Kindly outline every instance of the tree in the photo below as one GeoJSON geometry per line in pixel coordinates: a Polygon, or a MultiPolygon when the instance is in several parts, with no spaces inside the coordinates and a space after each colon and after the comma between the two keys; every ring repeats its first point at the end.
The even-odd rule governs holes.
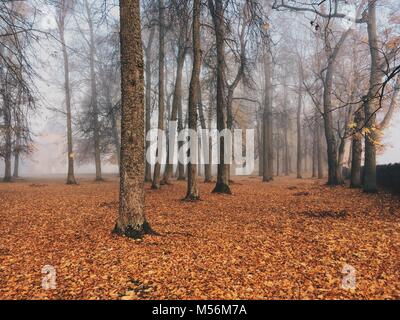
{"type": "Polygon", "coordinates": [[[272,97],[273,93],[272,86],[272,63],[270,54],[269,49],[266,48],[264,54],[264,105],[262,127],[262,139],[263,143],[261,160],[262,158],[262,163],[263,181],[266,182],[273,180],[273,161],[274,157],[273,150],[273,132],[272,105],[272,97]]]}
{"type": "Polygon", "coordinates": [[[145,140],[144,133],[145,129],[144,116],[144,69],[141,34],[140,11],[139,0],[120,0],[120,34],[121,56],[121,84],[122,96],[121,141],[120,197],[119,215],[114,229],[114,233],[132,238],[140,238],[147,234],[155,234],[146,219],[144,206],[145,140]]]}
{"type": "MultiPolygon", "coordinates": [[[[177,49],[176,62],[176,70],[175,83],[173,95],[172,108],[170,118],[170,122],[171,126],[174,126],[174,133],[177,128],[178,113],[182,110],[182,90],[183,70],[188,49],[190,44],[189,37],[189,29],[190,16],[189,3],[186,1],[182,1],[172,0],[172,11],[177,17],[176,22],[176,26],[179,30],[177,36],[176,45],[177,49]]],[[[163,180],[163,184],[170,184],[170,180],[173,172],[173,164],[169,163],[166,166],[165,172],[163,180]]],[[[172,148],[169,151],[168,156],[174,159],[176,152],[175,142],[176,136],[172,136],[170,137],[174,142],[170,144],[172,148]]],[[[180,125],[178,131],[183,129],[180,125]]]]}
{"type": "MultiPolygon", "coordinates": [[[[209,7],[214,25],[216,43],[217,59],[217,108],[217,129],[220,133],[227,128],[227,110],[226,93],[225,70],[226,66],[225,61],[225,46],[224,3],[221,1],[208,0],[209,7]]],[[[216,193],[232,194],[229,185],[229,168],[228,159],[225,159],[224,137],[223,136],[219,142],[219,158],[217,178],[217,182],[213,192],[216,193]]]]}
{"type": "MultiPolygon", "coordinates": [[[[158,98],[159,113],[158,116],[158,130],[164,130],[164,123],[165,101],[165,80],[164,76],[165,70],[165,8],[163,0],[159,0],[158,4],[159,16],[159,76],[158,91],[159,89],[158,98]]],[[[161,137],[157,137],[159,138],[157,151],[158,155],[156,163],[155,163],[153,176],[152,189],[160,189],[161,183],[161,163],[160,163],[164,146],[162,144],[161,137]]]]}
{"type": "Polygon", "coordinates": [[[380,74],[379,63],[380,59],[378,43],[378,39],[376,21],[376,0],[368,0],[368,18],[367,22],[368,40],[371,58],[369,90],[364,104],[365,122],[366,133],[365,136],[365,158],[364,169],[363,190],[366,192],[377,192],[376,173],[376,143],[377,139],[376,128],[376,112],[378,100],[377,94],[380,86],[380,74]]]}
{"type": "Polygon", "coordinates": [[[98,98],[96,78],[95,65],[95,49],[96,51],[95,42],[94,28],[93,15],[93,11],[92,7],[89,3],[88,0],[84,0],[84,5],[86,12],[86,19],[89,29],[89,38],[88,42],[89,48],[90,78],[91,92],[91,101],[90,101],[92,117],[93,129],[94,153],[95,159],[96,177],[96,181],[102,181],[101,163],[100,144],[100,138],[98,113],[98,98]]]}
{"type": "Polygon", "coordinates": [[[72,2],[68,0],[60,0],[59,3],[55,4],[56,8],[56,18],[57,26],[61,44],[63,54],[64,68],[64,81],[65,101],[66,105],[67,127],[68,160],[67,184],[76,184],[74,173],[74,159],[72,130],[72,123],[71,100],[71,92],[69,70],[69,59],[65,37],[66,19],[69,12],[72,8],[72,2]]]}
{"type": "MultiPolygon", "coordinates": [[[[189,92],[189,129],[195,131],[197,130],[197,122],[198,118],[197,113],[197,106],[200,100],[200,79],[201,57],[200,28],[200,24],[201,4],[200,0],[193,0],[193,29],[192,33],[193,39],[193,66],[189,92]]],[[[191,201],[195,201],[199,199],[199,195],[197,185],[197,150],[190,149],[190,153],[191,159],[188,164],[188,174],[187,193],[185,199],[191,201]],[[196,162],[192,163],[194,158],[196,162]]],[[[194,137],[189,138],[193,139],[194,137]]]]}

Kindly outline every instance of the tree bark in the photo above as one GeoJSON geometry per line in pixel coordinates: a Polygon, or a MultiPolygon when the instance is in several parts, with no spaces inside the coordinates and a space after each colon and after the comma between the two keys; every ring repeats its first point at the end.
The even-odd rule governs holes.
{"type": "Polygon", "coordinates": [[[91,10],[87,0],[85,0],[85,4],[90,37],[90,70],[91,92],[91,102],[93,125],[94,153],[95,159],[96,181],[102,181],[101,159],[100,144],[100,134],[98,114],[98,97],[96,80],[95,63],[95,46],[94,29],[91,10]]]}
{"type": "Polygon", "coordinates": [[[363,110],[358,110],[355,114],[354,119],[356,126],[356,130],[357,132],[353,134],[352,139],[352,152],[351,175],[351,181],[350,186],[353,188],[360,188],[362,183],[361,176],[362,149],[362,136],[360,132],[363,126],[364,119],[363,118],[363,110]]]}
{"type": "MultiPolygon", "coordinates": [[[[159,83],[158,87],[159,91],[159,97],[158,101],[159,105],[158,126],[158,130],[164,130],[164,124],[165,102],[165,78],[164,80],[165,62],[165,13],[164,0],[159,0],[159,83]]],[[[154,173],[153,178],[152,189],[160,189],[161,183],[161,161],[156,161],[154,168],[154,173]]],[[[158,160],[160,160],[163,152],[163,147],[161,143],[158,143],[158,147],[157,152],[158,156],[158,160]]],[[[159,139],[162,137],[158,137],[159,139]]]]}
{"type": "MultiPolygon", "coordinates": [[[[197,131],[197,106],[200,101],[199,92],[200,94],[200,80],[201,58],[200,28],[201,0],[194,0],[193,3],[193,65],[192,74],[189,91],[189,129],[197,131]]],[[[199,194],[197,186],[197,164],[189,160],[188,167],[188,175],[187,192],[185,200],[191,201],[195,201],[199,199],[199,194]]],[[[197,160],[197,154],[198,150],[191,150],[191,158],[197,160]],[[193,156],[194,152],[196,156],[193,156]]]]}
{"type": "MultiPolygon", "coordinates": [[[[183,71],[186,53],[185,43],[182,43],[179,48],[178,51],[177,65],[175,85],[173,97],[172,109],[171,114],[170,121],[174,123],[177,122],[178,114],[179,110],[182,109],[182,87],[183,71]]],[[[170,184],[170,180],[172,176],[173,170],[173,164],[166,164],[166,170],[164,175],[163,184],[170,184]]],[[[176,152],[175,147],[175,141],[172,145],[173,149],[169,151],[171,156],[175,157],[174,156],[176,152]]],[[[175,140],[175,136],[170,138],[175,140]]]]}
{"type": "Polygon", "coordinates": [[[263,174],[263,181],[268,182],[273,180],[273,139],[272,116],[272,63],[271,58],[269,52],[265,51],[264,54],[264,75],[265,79],[264,88],[264,101],[263,124],[263,130],[262,128],[263,136],[263,157],[262,155],[263,162],[263,166],[262,170],[263,174]]]}
{"type": "Polygon", "coordinates": [[[302,90],[301,90],[303,82],[302,72],[302,68],[300,65],[299,70],[299,84],[298,101],[296,123],[297,121],[297,177],[298,179],[302,179],[302,125],[301,121],[302,103],[302,90]]]}
{"type": "Polygon", "coordinates": [[[379,53],[376,20],[376,0],[368,0],[368,19],[367,23],[368,37],[371,59],[370,81],[369,90],[365,104],[364,102],[365,122],[365,127],[367,130],[365,136],[365,156],[363,190],[370,193],[377,192],[376,171],[376,144],[377,136],[375,131],[376,129],[376,119],[377,97],[377,93],[379,89],[379,77],[380,73],[379,66],[379,53]]]}
{"type": "MultiPolygon", "coordinates": [[[[151,128],[151,101],[152,79],[152,69],[151,67],[152,63],[151,59],[152,53],[152,47],[154,39],[155,32],[155,28],[152,26],[150,33],[147,47],[145,49],[145,79],[146,79],[145,83],[146,87],[145,94],[145,100],[146,106],[145,104],[146,111],[145,109],[146,127],[146,136],[151,128]]],[[[145,175],[145,182],[151,182],[152,180],[151,164],[146,160],[145,175]]],[[[146,140],[146,154],[150,146],[150,142],[146,140]]]]}
{"type": "Polygon", "coordinates": [[[59,10],[59,14],[57,18],[57,22],[61,43],[63,55],[64,67],[64,85],[66,106],[67,124],[67,133],[68,155],[68,163],[67,184],[76,184],[74,173],[74,156],[73,147],[72,124],[71,97],[70,81],[69,72],[69,58],[66,45],[65,38],[65,24],[66,12],[67,8],[65,2],[62,2],[63,6],[59,10]]]}
{"type": "MultiPolygon", "coordinates": [[[[225,61],[225,43],[224,6],[222,1],[218,1],[208,0],[209,6],[214,24],[216,41],[217,55],[217,129],[220,133],[227,128],[227,111],[226,92],[225,69],[226,68],[225,61]]],[[[217,182],[213,192],[214,193],[232,194],[229,185],[229,171],[230,165],[224,162],[226,161],[225,157],[224,138],[219,141],[219,162],[218,167],[217,182]]]]}
{"type": "Polygon", "coordinates": [[[114,229],[114,233],[132,238],[141,238],[144,234],[154,233],[146,220],[144,204],[145,140],[144,134],[145,130],[144,115],[144,92],[143,57],[141,35],[140,4],[138,0],[120,0],[120,17],[121,69],[122,108],[121,125],[121,160],[120,183],[120,200],[119,215],[114,229]]]}

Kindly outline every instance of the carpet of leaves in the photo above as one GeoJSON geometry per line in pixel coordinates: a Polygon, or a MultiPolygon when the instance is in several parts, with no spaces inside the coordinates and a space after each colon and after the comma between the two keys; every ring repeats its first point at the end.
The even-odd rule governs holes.
{"type": "Polygon", "coordinates": [[[262,183],[258,177],[237,180],[232,186],[233,196],[210,194],[214,184],[200,183],[202,201],[194,203],[181,202],[186,186],[184,182],[174,182],[174,186],[165,186],[159,191],[152,191],[146,185],[147,215],[152,227],[162,235],[153,236],[137,241],[112,235],[118,206],[118,183],[114,177],[100,184],[85,179],[77,186],[67,186],[58,181],[25,181],[0,186],[0,299],[273,299],[400,299],[400,202],[398,197],[382,192],[372,195],[342,187],[329,188],[322,181],[279,178],[271,184],[262,183]],[[43,275],[41,271],[44,265],[53,265],[57,272],[57,289],[45,291],[41,286],[43,275]],[[356,268],[357,286],[355,290],[346,291],[341,286],[345,263],[356,268]]]}

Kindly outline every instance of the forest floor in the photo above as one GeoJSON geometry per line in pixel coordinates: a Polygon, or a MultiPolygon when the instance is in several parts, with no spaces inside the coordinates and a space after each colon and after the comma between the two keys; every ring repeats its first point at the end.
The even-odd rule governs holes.
{"type": "Polygon", "coordinates": [[[232,186],[233,196],[210,194],[214,184],[199,183],[202,200],[196,203],[181,202],[186,187],[185,183],[175,181],[173,186],[165,186],[159,191],[152,191],[146,185],[147,215],[152,227],[163,235],[146,237],[143,241],[136,241],[111,235],[118,209],[118,186],[116,178],[109,178],[103,184],[81,179],[79,186],[68,186],[57,180],[29,180],[8,184],[0,183],[0,299],[400,299],[400,202],[399,197],[382,192],[374,196],[344,187],[329,188],[322,181],[279,178],[268,185],[256,177],[237,180],[232,186]],[[44,265],[54,266],[56,271],[56,289],[47,291],[41,288],[44,265]],[[346,290],[342,287],[343,269],[346,264],[355,268],[356,289],[346,290]]]}

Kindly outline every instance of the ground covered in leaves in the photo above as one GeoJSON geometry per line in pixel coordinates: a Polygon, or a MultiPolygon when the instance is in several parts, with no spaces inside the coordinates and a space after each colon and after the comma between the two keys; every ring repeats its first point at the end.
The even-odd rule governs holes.
{"type": "Polygon", "coordinates": [[[186,184],[175,182],[173,186],[165,186],[159,191],[153,191],[147,186],[147,214],[153,228],[163,235],[147,237],[141,242],[111,235],[115,222],[118,204],[118,183],[114,177],[103,183],[96,183],[86,179],[77,186],[67,186],[58,181],[25,181],[0,185],[0,299],[329,299],[400,299],[400,202],[398,197],[382,192],[377,195],[370,195],[343,187],[328,188],[323,181],[280,178],[269,184],[262,183],[258,177],[238,180],[232,187],[233,196],[211,195],[213,184],[200,184],[202,201],[195,203],[182,202],[186,184]],[[56,268],[56,289],[47,291],[41,288],[42,269],[46,264],[56,268]],[[347,264],[355,268],[356,274],[356,290],[342,289],[343,267],[347,264]]]}

